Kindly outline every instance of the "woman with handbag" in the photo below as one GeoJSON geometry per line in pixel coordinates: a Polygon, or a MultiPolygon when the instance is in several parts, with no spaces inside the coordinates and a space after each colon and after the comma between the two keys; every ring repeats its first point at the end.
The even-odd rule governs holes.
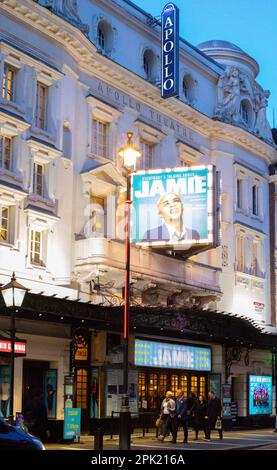
{"type": "Polygon", "coordinates": [[[173,393],[167,390],[165,399],[162,401],[160,415],[162,431],[158,439],[162,441],[164,440],[170,430],[172,436],[172,443],[176,443],[177,432],[176,419],[176,406],[175,402],[173,398],[173,393]]]}

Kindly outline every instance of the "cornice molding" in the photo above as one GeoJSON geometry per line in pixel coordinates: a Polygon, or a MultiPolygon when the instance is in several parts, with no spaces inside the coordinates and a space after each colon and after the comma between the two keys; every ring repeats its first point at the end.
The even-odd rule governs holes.
{"type": "Polygon", "coordinates": [[[31,0],[3,0],[0,4],[0,11],[4,10],[9,15],[22,21],[61,44],[77,62],[79,69],[88,74],[90,73],[95,77],[106,82],[110,80],[120,91],[130,94],[146,104],[157,108],[173,119],[179,118],[180,122],[208,138],[221,138],[237,144],[263,157],[268,164],[277,159],[277,150],[245,130],[213,119],[192,108],[182,101],[172,97],[166,101],[161,98],[159,89],[142,78],[106,57],[98,53],[96,47],[75,27],[66,21],[50,12],[45,8],[31,0]]]}

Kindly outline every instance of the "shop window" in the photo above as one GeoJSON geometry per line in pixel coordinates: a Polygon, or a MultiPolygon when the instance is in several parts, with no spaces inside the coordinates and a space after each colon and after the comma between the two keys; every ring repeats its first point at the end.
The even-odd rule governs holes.
{"type": "Polygon", "coordinates": [[[144,403],[147,399],[146,377],[146,374],[144,373],[139,373],[138,382],[138,389],[139,403],[139,407],[140,409],[144,409],[145,407],[143,401],[144,403]]]}
{"type": "Polygon", "coordinates": [[[188,379],[186,375],[182,375],[180,378],[180,388],[187,399],[188,395],[188,379]]]}
{"type": "Polygon", "coordinates": [[[198,393],[198,377],[196,376],[191,376],[190,381],[190,393],[194,393],[196,396],[198,393]]]}
{"type": "Polygon", "coordinates": [[[159,388],[158,393],[159,391],[159,397],[160,403],[161,405],[162,401],[165,397],[167,389],[168,380],[168,376],[165,374],[161,374],[159,377],[159,388]]]}
{"type": "Polygon", "coordinates": [[[178,396],[177,395],[177,390],[179,389],[178,376],[179,375],[172,375],[171,378],[171,385],[170,389],[173,393],[174,397],[178,396]]]}
{"type": "Polygon", "coordinates": [[[79,408],[86,409],[87,407],[87,391],[88,393],[87,386],[87,371],[84,369],[80,369],[77,371],[76,390],[76,407],[79,408]]]}
{"type": "Polygon", "coordinates": [[[151,373],[150,375],[149,373],[148,392],[148,409],[157,409],[158,407],[158,399],[157,401],[158,395],[158,375],[153,373],[151,373]]]}
{"type": "Polygon", "coordinates": [[[204,398],[206,395],[206,377],[202,377],[204,376],[200,377],[199,382],[200,380],[199,387],[199,395],[202,395],[204,398]]]}

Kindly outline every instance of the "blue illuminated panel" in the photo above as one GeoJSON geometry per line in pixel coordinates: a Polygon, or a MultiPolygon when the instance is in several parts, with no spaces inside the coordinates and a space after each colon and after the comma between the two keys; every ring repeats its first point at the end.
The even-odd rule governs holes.
{"type": "Polygon", "coordinates": [[[249,414],[251,415],[272,414],[272,376],[261,376],[249,375],[249,414]]]}
{"type": "Polygon", "coordinates": [[[159,367],[166,368],[182,369],[200,371],[211,371],[211,348],[197,347],[184,345],[155,342],[145,340],[135,339],[135,365],[138,366],[159,367]]]}

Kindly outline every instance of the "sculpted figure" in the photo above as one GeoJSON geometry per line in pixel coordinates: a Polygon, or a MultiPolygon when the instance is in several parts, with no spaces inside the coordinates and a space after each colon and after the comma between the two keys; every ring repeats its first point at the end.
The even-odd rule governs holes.
{"type": "Polygon", "coordinates": [[[228,121],[237,123],[241,122],[240,110],[241,94],[241,81],[238,69],[234,67],[228,67],[224,75],[220,77],[218,85],[218,102],[217,107],[215,112],[215,116],[224,119],[228,121]]]}
{"type": "Polygon", "coordinates": [[[62,3],[62,8],[64,15],[71,19],[76,20],[74,21],[80,22],[80,18],[78,14],[77,0],[63,0],[62,3]]]}
{"type": "Polygon", "coordinates": [[[266,116],[266,109],[268,105],[268,99],[270,95],[269,90],[265,90],[256,94],[254,102],[254,109],[256,113],[256,119],[255,123],[254,132],[261,137],[271,142],[272,142],[272,135],[271,128],[266,116]]]}

